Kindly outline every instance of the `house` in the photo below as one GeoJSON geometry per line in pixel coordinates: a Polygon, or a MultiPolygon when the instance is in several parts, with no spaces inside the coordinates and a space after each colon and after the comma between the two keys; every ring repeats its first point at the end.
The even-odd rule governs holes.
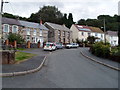
{"type": "Polygon", "coordinates": [[[118,44],[118,32],[116,31],[107,31],[106,35],[107,43],[108,41],[111,45],[112,46],[117,46],[118,44]]]}
{"type": "Polygon", "coordinates": [[[2,34],[3,40],[6,40],[8,35],[9,35],[10,31],[12,33],[20,33],[21,29],[21,27],[19,26],[21,26],[20,22],[16,19],[13,19],[2,17],[2,34]]]}
{"type": "Polygon", "coordinates": [[[65,44],[73,42],[72,41],[72,31],[69,30],[71,29],[69,29],[64,25],[60,25],[52,23],[47,22],[46,21],[44,25],[49,29],[48,34],[48,41],[51,42],[61,43],[65,44]]]}
{"type": "Polygon", "coordinates": [[[8,38],[7,37],[11,31],[11,33],[18,33],[24,38],[26,42],[29,41],[31,42],[29,43],[36,43],[40,42],[41,44],[41,46],[43,46],[43,42],[47,42],[48,40],[48,28],[46,28],[41,22],[40,24],[26,21],[16,19],[4,18],[3,16],[2,21],[2,31],[4,40],[8,38]]]}
{"type": "Polygon", "coordinates": [[[75,43],[76,41],[76,39],[83,41],[86,41],[88,36],[93,36],[97,38],[96,42],[97,41],[103,41],[104,39],[104,34],[102,30],[96,27],[92,27],[81,25],[77,25],[73,24],[70,29],[72,32],[72,36],[73,34],[72,38],[75,43]]]}
{"type": "Polygon", "coordinates": [[[21,35],[25,38],[26,42],[29,41],[32,43],[36,43],[40,42],[41,44],[41,48],[43,46],[43,42],[47,42],[48,40],[48,28],[47,28],[42,24],[35,23],[26,21],[19,20],[20,24],[23,26],[22,30],[21,35]]]}

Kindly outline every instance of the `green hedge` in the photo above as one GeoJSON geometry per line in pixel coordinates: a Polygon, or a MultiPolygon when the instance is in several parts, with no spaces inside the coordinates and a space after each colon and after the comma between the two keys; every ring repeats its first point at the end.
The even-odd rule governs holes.
{"type": "Polygon", "coordinates": [[[90,50],[91,50],[92,53],[99,57],[105,57],[105,58],[109,56],[110,54],[110,45],[108,44],[105,45],[103,42],[98,42],[96,43],[92,46],[90,50]]]}

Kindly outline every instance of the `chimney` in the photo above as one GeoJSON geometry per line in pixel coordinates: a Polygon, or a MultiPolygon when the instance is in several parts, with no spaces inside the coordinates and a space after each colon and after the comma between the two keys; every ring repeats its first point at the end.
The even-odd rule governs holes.
{"type": "Polygon", "coordinates": [[[40,25],[42,25],[42,20],[40,20],[40,25]]]}

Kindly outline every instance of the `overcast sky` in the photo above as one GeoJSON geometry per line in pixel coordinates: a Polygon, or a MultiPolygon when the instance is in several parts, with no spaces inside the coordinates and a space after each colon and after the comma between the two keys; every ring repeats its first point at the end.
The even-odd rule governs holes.
{"type": "Polygon", "coordinates": [[[32,14],[30,13],[34,13],[38,11],[40,7],[43,7],[43,5],[50,5],[55,6],[63,13],[68,13],[66,14],[72,13],[73,15],[73,17],[75,22],[79,20],[79,19],[96,18],[97,18],[98,15],[109,15],[114,16],[112,15],[118,14],[118,3],[120,0],[3,0],[6,1],[11,2],[9,3],[4,4],[4,12],[11,13],[15,15],[18,15],[24,17],[28,17],[32,14]]]}

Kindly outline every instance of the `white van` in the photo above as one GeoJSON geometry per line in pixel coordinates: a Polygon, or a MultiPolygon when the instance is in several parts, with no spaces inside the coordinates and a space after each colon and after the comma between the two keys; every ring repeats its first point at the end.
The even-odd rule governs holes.
{"type": "Polygon", "coordinates": [[[48,42],[48,44],[47,42],[44,46],[44,50],[48,50],[51,51],[56,50],[56,45],[53,43],[48,42]]]}

